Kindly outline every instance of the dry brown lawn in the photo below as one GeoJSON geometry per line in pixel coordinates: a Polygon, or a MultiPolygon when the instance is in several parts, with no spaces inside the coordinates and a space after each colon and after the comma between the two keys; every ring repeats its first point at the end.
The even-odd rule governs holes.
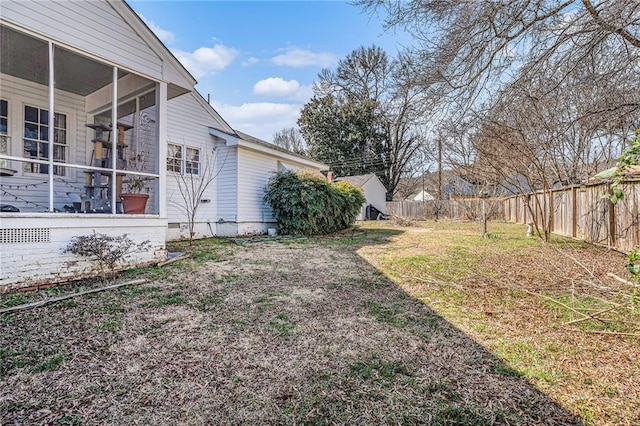
{"type": "MultiPolygon", "coordinates": [[[[640,424],[640,384],[639,338],[597,332],[637,333],[638,317],[632,287],[609,278],[607,272],[624,276],[624,255],[568,241],[545,244],[524,237],[524,229],[515,225],[491,224],[494,239],[480,239],[476,224],[437,222],[404,227],[384,222],[331,238],[297,239],[203,240],[190,250],[192,258],[161,268],[150,268],[129,272],[122,280],[147,276],[149,283],[88,295],[39,308],[0,316],[0,424],[477,424],[640,424]],[[565,323],[609,308],[595,320],[565,323]]],[[[46,292],[1,297],[0,304],[6,306],[77,289],[78,284],[46,292]]]]}

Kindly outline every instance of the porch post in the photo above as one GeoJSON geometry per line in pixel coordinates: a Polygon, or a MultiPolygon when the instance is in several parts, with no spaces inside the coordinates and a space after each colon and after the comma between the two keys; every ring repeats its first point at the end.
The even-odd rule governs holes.
{"type": "Polygon", "coordinates": [[[118,100],[118,68],[114,65],[113,69],[112,100],[112,107],[111,130],[110,134],[111,138],[111,160],[112,166],[110,183],[111,185],[111,213],[116,215],[117,189],[116,175],[117,143],[118,133],[117,120],[118,116],[117,112],[118,100]]]}
{"type": "Polygon", "coordinates": [[[159,139],[158,144],[158,165],[159,183],[158,188],[159,214],[162,219],[167,217],[166,205],[167,199],[166,188],[167,170],[166,166],[167,144],[167,100],[168,90],[166,82],[160,82],[158,85],[158,101],[157,99],[159,121],[158,130],[159,139]]]}
{"type": "Polygon", "coordinates": [[[54,212],[54,169],[53,165],[54,157],[54,105],[55,82],[54,75],[54,48],[53,44],[50,40],[48,43],[48,54],[49,62],[48,67],[49,87],[48,128],[48,164],[49,194],[49,212],[54,212]]]}

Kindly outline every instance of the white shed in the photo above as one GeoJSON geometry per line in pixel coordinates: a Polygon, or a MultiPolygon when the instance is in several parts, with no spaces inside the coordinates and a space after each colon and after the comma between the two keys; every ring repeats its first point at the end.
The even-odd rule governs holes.
{"type": "Polygon", "coordinates": [[[374,220],[378,217],[372,217],[371,210],[371,206],[381,213],[386,215],[386,188],[375,174],[367,174],[365,175],[342,177],[334,179],[337,181],[346,181],[357,187],[362,189],[366,200],[362,207],[361,211],[356,220],[374,220]]]}

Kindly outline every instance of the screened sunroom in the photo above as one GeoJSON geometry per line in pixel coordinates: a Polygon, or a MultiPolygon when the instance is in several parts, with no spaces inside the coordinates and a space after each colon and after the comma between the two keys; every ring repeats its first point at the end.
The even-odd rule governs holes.
{"type": "Polygon", "coordinates": [[[29,287],[96,274],[96,263],[66,252],[68,245],[75,237],[98,233],[113,236],[127,235],[134,243],[148,242],[144,251],[129,254],[119,267],[156,261],[165,257],[166,211],[166,156],[167,100],[193,91],[195,81],[125,2],[97,0],[69,2],[3,0],[0,18],[0,290],[29,287]],[[130,198],[137,199],[139,205],[132,207],[127,203],[130,198]]]}
{"type": "Polygon", "coordinates": [[[157,83],[141,76],[11,28],[1,26],[0,87],[0,203],[2,212],[24,213],[89,214],[159,214],[159,122],[158,118],[159,92],[157,83]],[[135,194],[147,202],[143,209],[131,210],[127,205],[127,194],[135,194]]]}

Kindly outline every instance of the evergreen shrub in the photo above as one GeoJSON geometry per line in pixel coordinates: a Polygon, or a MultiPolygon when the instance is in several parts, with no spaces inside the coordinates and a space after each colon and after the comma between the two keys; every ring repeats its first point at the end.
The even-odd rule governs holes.
{"type": "Polygon", "coordinates": [[[278,172],[270,178],[265,191],[264,200],[272,209],[281,234],[304,235],[330,234],[347,228],[354,223],[356,217],[365,201],[364,195],[360,189],[346,182],[330,183],[324,178],[308,173],[278,172]]]}

